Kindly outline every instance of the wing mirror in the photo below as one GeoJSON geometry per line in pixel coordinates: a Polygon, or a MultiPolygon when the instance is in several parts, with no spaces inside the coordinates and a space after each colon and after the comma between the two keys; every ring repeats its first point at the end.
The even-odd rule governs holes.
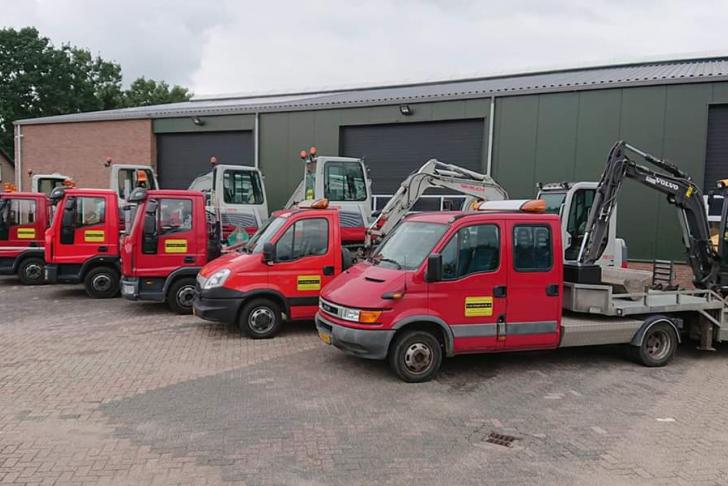
{"type": "Polygon", "coordinates": [[[263,261],[266,263],[274,263],[276,256],[276,248],[274,243],[270,242],[266,242],[263,246],[263,261]]]}
{"type": "Polygon", "coordinates": [[[427,267],[426,271],[425,278],[427,282],[434,282],[441,281],[443,276],[442,259],[442,254],[434,253],[428,256],[427,263],[427,267]]]}

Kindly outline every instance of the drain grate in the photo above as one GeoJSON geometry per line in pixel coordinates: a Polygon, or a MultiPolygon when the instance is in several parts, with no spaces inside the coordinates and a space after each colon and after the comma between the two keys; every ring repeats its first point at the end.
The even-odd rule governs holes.
{"type": "Polygon", "coordinates": [[[519,440],[518,437],[502,434],[491,432],[485,440],[485,442],[506,447],[512,447],[514,441],[519,440]]]}

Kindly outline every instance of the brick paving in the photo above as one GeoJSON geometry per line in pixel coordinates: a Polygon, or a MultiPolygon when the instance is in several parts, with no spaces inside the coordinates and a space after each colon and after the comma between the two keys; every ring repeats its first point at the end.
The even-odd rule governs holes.
{"type": "Polygon", "coordinates": [[[311,324],[288,325],[283,335],[269,341],[251,341],[222,326],[171,314],[161,305],[87,299],[82,289],[68,286],[21,288],[12,278],[1,278],[0,291],[0,484],[323,484],[406,483],[443,484],[728,484],[728,408],[724,404],[728,374],[728,346],[711,354],[697,353],[690,344],[682,347],[676,360],[664,369],[648,369],[627,361],[621,347],[464,357],[446,361],[439,379],[426,384],[408,385],[395,379],[384,364],[352,358],[319,343],[311,324]],[[491,432],[517,437],[511,448],[485,442],[491,432]]]}

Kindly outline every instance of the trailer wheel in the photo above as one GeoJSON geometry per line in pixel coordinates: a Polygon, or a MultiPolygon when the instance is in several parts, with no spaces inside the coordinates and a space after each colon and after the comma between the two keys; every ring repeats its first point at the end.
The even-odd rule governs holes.
{"type": "Polygon", "coordinates": [[[166,296],[166,300],[169,307],[175,313],[183,315],[192,313],[192,305],[195,292],[195,278],[181,278],[174,282],[169,289],[166,296]]]}
{"type": "Polygon", "coordinates": [[[84,285],[87,293],[90,297],[99,299],[112,298],[118,295],[120,288],[120,277],[118,271],[109,267],[97,267],[88,272],[84,280],[84,285]]]}
{"type": "Polygon", "coordinates": [[[442,350],[440,342],[431,332],[417,330],[415,331],[405,331],[396,338],[388,354],[389,364],[397,376],[404,381],[412,383],[425,382],[430,380],[438,373],[442,360],[442,350]]]}
{"type": "Polygon", "coordinates": [[[678,346],[678,338],[672,326],[668,323],[663,321],[650,326],[643,336],[641,345],[633,347],[634,358],[642,364],[648,367],[661,367],[667,365],[674,356],[678,346]]]}
{"type": "Polygon", "coordinates": [[[241,332],[253,339],[265,339],[274,337],[279,331],[282,325],[282,315],[280,307],[277,303],[271,300],[263,298],[257,298],[246,303],[241,311],[238,324],[241,332]]]}
{"type": "Polygon", "coordinates": [[[31,257],[23,260],[18,269],[18,276],[21,283],[25,285],[37,285],[45,282],[45,278],[44,274],[45,268],[45,261],[40,258],[31,257]]]}

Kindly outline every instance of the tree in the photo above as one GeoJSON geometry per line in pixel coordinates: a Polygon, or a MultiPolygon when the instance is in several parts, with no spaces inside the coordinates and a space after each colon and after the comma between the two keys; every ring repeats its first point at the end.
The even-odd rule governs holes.
{"type": "Polygon", "coordinates": [[[120,65],[92,55],[88,50],[64,44],[59,48],[54,47],[48,38],[41,36],[36,28],[27,27],[19,30],[11,29],[0,29],[0,147],[9,153],[13,153],[13,121],[21,119],[153,104],[187,100],[193,95],[186,89],[176,85],[172,88],[166,83],[140,78],[133,82],[127,90],[122,90],[122,73],[120,65]]]}

